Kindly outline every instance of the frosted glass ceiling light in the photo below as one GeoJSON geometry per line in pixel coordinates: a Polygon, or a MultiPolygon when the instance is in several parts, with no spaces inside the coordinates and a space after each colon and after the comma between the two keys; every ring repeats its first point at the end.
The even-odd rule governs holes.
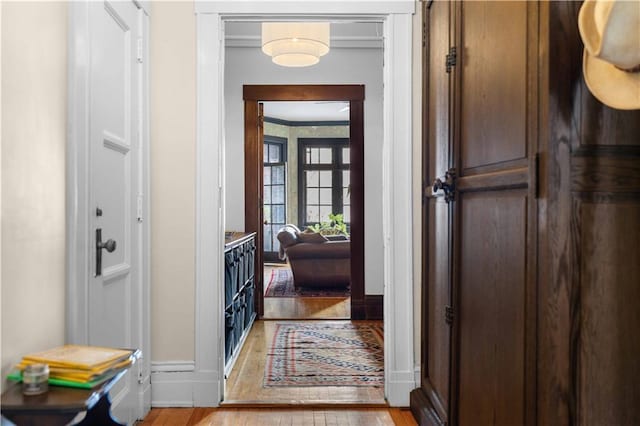
{"type": "Polygon", "coordinates": [[[280,66],[299,67],[310,66],[319,62],[319,58],[329,52],[330,23],[302,22],[275,22],[275,23],[262,23],[262,51],[272,57],[272,61],[280,66]]]}

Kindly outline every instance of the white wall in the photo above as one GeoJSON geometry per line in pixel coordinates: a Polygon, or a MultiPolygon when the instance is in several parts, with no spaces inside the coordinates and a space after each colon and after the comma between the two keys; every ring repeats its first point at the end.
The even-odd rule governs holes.
{"type": "Polygon", "coordinates": [[[225,91],[226,145],[225,150],[226,178],[226,229],[231,230],[244,230],[244,122],[242,88],[244,84],[365,84],[364,120],[365,150],[365,294],[383,294],[383,260],[381,171],[382,165],[383,120],[382,109],[383,78],[382,49],[370,48],[333,48],[316,66],[301,68],[286,68],[275,65],[258,47],[227,47],[225,59],[225,91]]]}
{"type": "Polygon", "coordinates": [[[67,4],[56,2],[1,2],[2,33],[2,109],[1,149],[2,153],[2,203],[2,251],[1,255],[2,271],[2,378],[6,376],[8,369],[20,359],[23,354],[41,350],[65,343],[65,174],[67,62],[67,4]]]}
{"type": "Polygon", "coordinates": [[[196,129],[195,110],[196,76],[195,17],[192,2],[154,2],[150,28],[150,85],[151,165],[151,317],[152,361],[172,361],[193,360],[195,355],[195,190],[195,141],[196,129]]]}

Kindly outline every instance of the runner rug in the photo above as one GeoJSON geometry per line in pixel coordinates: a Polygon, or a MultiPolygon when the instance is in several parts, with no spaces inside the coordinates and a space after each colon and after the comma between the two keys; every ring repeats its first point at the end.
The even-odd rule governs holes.
{"type": "Polygon", "coordinates": [[[303,288],[295,289],[292,272],[290,268],[277,268],[272,270],[268,286],[264,297],[340,297],[342,298],[351,296],[349,287],[343,288],[303,288]]]}
{"type": "Polygon", "coordinates": [[[323,322],[321,323],[278,323],[272,345],[267,352],[264,382],[264,387],[283,386],[361,386],[384,387],[383,326],[371,324],[353,324],[349,322],[323,322]]]}

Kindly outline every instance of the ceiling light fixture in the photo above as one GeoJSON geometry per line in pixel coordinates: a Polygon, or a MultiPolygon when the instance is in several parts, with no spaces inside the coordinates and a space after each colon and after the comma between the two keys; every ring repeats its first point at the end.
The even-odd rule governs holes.
{"type": "Polygon", "coordinates": [[[273,22],[262,24],[262,51],[272,57],[272,61],[278,65],[292,67],[303,67],[313,65],[319,62],[319,58],[329,52],[330,22],[273,22]]]}

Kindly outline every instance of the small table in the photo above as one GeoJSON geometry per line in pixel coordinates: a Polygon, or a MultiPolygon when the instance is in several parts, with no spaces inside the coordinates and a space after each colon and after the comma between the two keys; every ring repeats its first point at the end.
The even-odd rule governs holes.
{"type": "MultiPolygon", "coordinates": [[[[128,370],[129,366],[118,371],[113,377],[91,389],[84,389],[49,385],[49,391],[40,395],[25,396],[22,392],[21,384],[17,383],[11,386],[2,394],[0,407],[2,415],[19,426],[30,425],[64,426],[70,422],[81,412],[86,411],[86,415],[77,425],[124,425],[113,418],[110,411],[111,405],[109,391],[112,387],[128,370]]],[[[133,361],[137,360],[142,352],[135,350],[131,357],[133,361]]]]}

